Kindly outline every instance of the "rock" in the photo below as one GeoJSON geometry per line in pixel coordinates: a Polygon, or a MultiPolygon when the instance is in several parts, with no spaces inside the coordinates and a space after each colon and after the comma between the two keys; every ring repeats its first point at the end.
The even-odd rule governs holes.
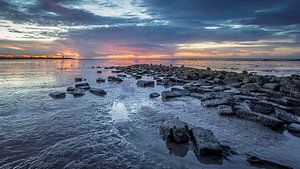
{"type": "Polygon", "coordinates": [[[83,83],[77,83],[75,84],[75,88],[89,89],[90,88],[89,83],[85,82],[81,82],[83,83]]]}
{"type": "Polygon", "coordinates": [[[280,85],[278,84],[280,83],[265,83],[263,86],[263,88],[273,90],[279,90],[280,85]]]}
{"type": "Polygon", "coordinates": [[[74,97],[77,97],[85,95],[85,90],[81,88],[75,88],[73,94],[74,97]]]}
{"type": "Polygon", "coordinates": [[[135,79],[142,79],[142,75],[135,75],[132,77],[135,77],[135,79]]]}
{"type": "Polygon", "coordinates": [[[97,81],[95,82],[100,83],[104,83],[106,80],[102,78],[99,78],[95,80],[97,81]]]}
{"type": "Polygon", "coordinates": [[[236,112],[238,117],[241,118],[242,118],[257,122],[269,127],[276,130],[277,129],[282,129],[284,124],[284,122],[273,117],[258,113],[251,111],[251,109],[244,103],[241,104],[235,107],[237,109],[236,112]]]}
{"type": "Polygon", "coordinates": [[[75,77],[75,82],[82,82],[84,80],[80,77],[75,77]]]}
{"type": "Polygon", "coordinates": [[[91,88],[90,91],[92,94],[99,96],[105,96],[107,94],[104,90],[96,88],[91,88]]]}
{"type": "Polygon", "coordinates": [[[297,124],[293,123],[294,124],[290,124],[288,127],[288,131],[295,133],[296,133],[300,134],[300,124],[297,124]]]}
{"type": "Polygon", "coordinates": [[[273,106],[269,104],[265,104],[264,102],[252,101],[251,101],[249,105],[250,109],[255,112],[268,115],[274,113],[275,110],[273,106]]]}
{"type": "Polygon", "coordinates": [[[108,76],[108,81],[121,83],[123,80],[121,78],[113,76],[108,76]]]}
{"type": "Polygon", "coordinates": [[[174,88],[171,88],[172,93],[173,92],[178,92],[183,94],[181,95],[189,96],[190,92],[188,90],[172,87],[174,88]]]}
{"type": "Polygon", "coordinates": [[[204,156],[222,156],[223,150],[222,151],[222,147],[219,143],[211,130],[204,129],[200,127],[195,127],[191,129],[192,137],[193,141],[195,145],[195,150],[197,155],[204,156]]]}
{"type": "Polygon", "coordinates": [[[200,93],[190,93],[190,96],[198,99],[204,99],[205,97],[205,95],[200,93]]]}
{"type": "Polygon", "coordinates": [[[160,94],[158,93],[152,93],[148,96],[151,98],[155,98],[160,96],[160,94]]]}
{"type": "Polygon", "coordinates": [[[102,73],[102,71],[97,71],[97,73],[102,73]]]}
{"type": "Polygon", "coordinates": [[[154,83],[155,85],[154,81],[139,80],[138,80],[136,84],[138,85],[136,86],[143,87],[154,87],[154,83]]]}
{"type": "Polygon", "coordinates": [[[166,100],[177,97],[181,97],[184,96],[183,93],[176,91],[163,91],[161,94],[163,100],[166,100]]]}
{"type": "Polygon", "coordinates": [[[65,90],[69,93],[73,93],[75,89],[74,87],[70,86],[65,90]]]}
{"type": "Polygon", "coordinates": [[[110,72],[114,73],[122,73],[124,71],[120,70],[114,70],[110,72]]]}
{"type": "Polygon", "coordinates": [[[219,92],[224,91],[228,89],[230,89],[226,86],[216,86],[212,88],[214,91],[219,92]]]}
{"type": "Polygon", "coordinates": [[[188,128],[187,122],[186,124],[185,122],[178,120],[180,119],[172,119],[174,120],[164,121],[160,127],[160,134],[164,140],[168,142],[181,143],[187,143],[189,139],[188,128]]]}
{"type": "Polygon", "coordinates": [[[275,115],[277,118],[290,124],[291,123],[299,123],[300,125],[300,122],[296,116],[285,111],[280,109],[275,109],[275,115]]]}
{"type": "Polygon", "coordinates": [[[229,98],[213,98],[215,99],[210,99],[204,100],[200,103],[205,107],[216,107],[220,105],[226,105],[230,103],[228,99],[229,98]]]}
{"type": "Polygon", "coordinates": [[[241,86],[242,91],[243,90],[250,91],[259,91],[260,88],[261,90],[261,86],[259,84],[255,83],[247,83],[249,84],[245,84],[241,86]]]}
{"type": "Polygon", "coordinates": [[[219,115],[226,116],[232,116],[237,114],[233,111],[231,106],[225,105],[219,105],[218,107],[218,111],[219,115]]]}
{"type": "Polygon", "coordinates": [[[57,91],[57,92],[50,93],[49,96],[53,98],[58,99],[65,98],[66,97],[66,93],[65,92],[61,92],[57,91]]]}
{"type": "Polygon", "coordinates": [[[276,163],[272,161],[266,160],[250,155],[249,155],[247,159],[247,161],[251,164],[260,168],[278,169],[293,169],[292,167],[282,164],[276,163]]]}
{"type": "Polygon", "coordinates": [[[247,161],[251,164],[256,166],[260,168],[277,169],[293,169],[292,167],[281,164],[266,160],[258,158],[258,157],[253,156],[249,156],[247,159],[247,161]]]}

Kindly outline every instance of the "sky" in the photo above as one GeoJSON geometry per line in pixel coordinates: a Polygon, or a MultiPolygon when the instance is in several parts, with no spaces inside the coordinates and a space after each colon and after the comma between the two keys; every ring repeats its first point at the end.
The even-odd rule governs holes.
{"type": "Polygon", "coordinates": [[[300,4],[300,0],[25,0],[0,0],[0,57],[69,57],[82,59],[93,58],[225,58],[300,58],[300,4]]]}

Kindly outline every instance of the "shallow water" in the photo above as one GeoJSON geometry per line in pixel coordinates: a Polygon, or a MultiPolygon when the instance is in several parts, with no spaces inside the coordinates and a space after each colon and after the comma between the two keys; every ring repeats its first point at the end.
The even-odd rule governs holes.
{"type": "MultiPolygon", "coordinates": [[[[248,64],[243,62],[238,65],[234,63],[219,64],[210,62],[195,62],[172,60],[153,61],[130,60],[13,60],[0,60],[0,168],[110,168],[244,168],[256,168],[247,163],[245,154],[254,154],[260,157],[292,166],[296,168],[300,168],[300,139],[286,132],[282,133],[276,132],[256,123],[234,118],[219,117],[215,109],[207,109],[202,107],[199,100],[188,98],[182,98],[167,102],[162,102],[160,98],[149,99],[149,94],[155,91],[159,92],[167,89],[160,86],[153,88],[137,88],[133,78],[125,78],[125,81],[119,84],[106,82],[101,84],[95,82],[95,78],[111,75],[110,70],[103,70],[103,74],[97,74],[91,66],[118,65],[124,65],[142,63],[148,63],[182,65],[204,68],[208,66],[215,69],[229,68],[233,66],[239,67],[236,71],[241,71],[246,67],[262,73],[261,69],[270,69],[271,64],[273,72],[281,71],[276,75],[299,73],[300,66],[298,62],[273,64],[271,63],[259,64],[259,67],[253,66],[259,63],[248,64]],[[184,146],[165,144],[159,135],[158,128],[162,120],[177,117],[195,126],[200,126],[212,130],[221,143],[231,147],[239,154],[230,156],[219,163],[212,162],[206,159],[197,159],[193,152],[184,146]],[[73,98],[70,94],[64,99],[55,100],[49,97],[49,93],[55,91],[65,91],[66,87],[73,85],[75,77],[85,77],[92,87],[98,87],[106,90],[108,94],[104,97],[95,96],[87,92],[85,96],[73,98]]],[[[152,77],[142,77],[148,79],[152,77]]]]}

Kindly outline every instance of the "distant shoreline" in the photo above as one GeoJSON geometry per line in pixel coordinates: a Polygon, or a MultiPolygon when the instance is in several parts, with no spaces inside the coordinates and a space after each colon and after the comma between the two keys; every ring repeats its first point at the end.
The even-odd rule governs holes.
{"type": "Polygon", "coordinates": [[[85,58],[80,59],[72,58],[0,58],[0,60],[201,60],[206,61],[204,60],[213,61],[300,61],[300,59],[288,59],[266,58],[262,59],[256,58],[89,58],[83,59],[85,58]]]}

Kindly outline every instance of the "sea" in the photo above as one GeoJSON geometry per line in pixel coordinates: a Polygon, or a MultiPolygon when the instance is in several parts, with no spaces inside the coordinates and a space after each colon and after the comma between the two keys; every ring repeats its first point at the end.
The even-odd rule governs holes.
{"type": "MultiPolygon", "coordinates": [[[[158,64],[191,67],[203,69],[209,67],[213,70],[220,70],[238,72],[247,71],[262,75],[287,76],[294,74],[300,74],[300,61],[230,60],[194,60],[164,59],[159,60],[144,59],[115,59],[81,60],[66,59],[62,60],[50,60],[28,59],[6,60],[2,59],[0,63],[0,169],[25,168],[119,168],[185,168],[190,169],[203,168],[207,169],[258,168],[247,162],[248,154],[296,168],[300,168],[300,137],[286,131],[282,132],[276,132],[260,124],[245,120],[234,118],[220,117],[215,109],[202,107],[200,100],[189,98],[182,98],[167,102],[162,101],[161,98],[149,99],[149,94],[153,92],[161,92],[169,89],[161,86],[156,86],[152,88],[140,88],[136,86],[136,79],[128,77],[121,83],[96,83],[96,79],[100,77],[105,78],[115,74],[110,71],[102,68],[106,66],[123,66],[135,64],[158,64]],[[192,125],[212,130],[214,134],[221,144],[229,146],[236,152],[222,160],[207,159],[196,155],[188,145],[180,145],[165,143],[159,135],[159,127],[163,120],[173,119],[178,118],[192,125]],[[83,77],[92,87],[104,89],[108,94],[103,97],[96,96],[88,92],[82,97],[74,97],[68,93],[65,99],[52,99],[48,94],[55,91],[66,91],[67,86],[74,86],[74,77],[83,77]],[[96,72],[102,70],[101,74],[96,72]]],[[[143,79],[152,79],[152,77],[143,77],[143,79]]]]}

